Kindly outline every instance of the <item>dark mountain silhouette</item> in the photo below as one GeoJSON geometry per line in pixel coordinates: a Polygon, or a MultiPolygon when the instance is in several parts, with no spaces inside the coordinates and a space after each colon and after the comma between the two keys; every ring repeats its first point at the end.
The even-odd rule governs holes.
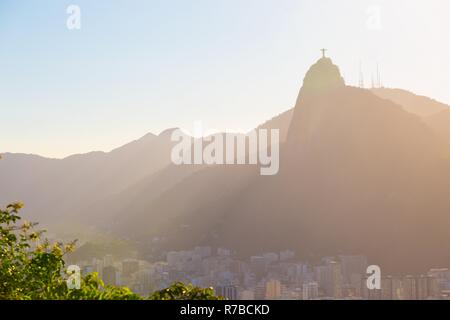
{"type": "Polygon", "coordinates": [[[423,120],[434,132],[439,138],[443,139],[446,143],[450,144],[450,107],[437,101],[424,96],[419,96],[405,90],[397,89],[378,88],[370,90],[378,96],[392,101],[402,106],[406,111],[420,116],[423,120]]]}
{"type": "Polygon", "coordinates": [[[148,134],[141,138],[108,153],[98,152],[71,156],[61,160],[44,158],[33,155],[15,154],[4,154],[0,167],[0,202],[5,203],[18,200],[26,203],[25,213],[28,218],[46,223],[59,220],[67,222],[72,219],[77,220],[81,217],[93,218],[91,212],[86,211],[92,203],[104,200],[109,196],[122,192],[142,179],[162,169],[170,163],[170,153],[172,146],[170,139],[170,129],[158,135],[148,134]]]}
{"type": "Polygon", "coordinates": [[[301,259],[347,252],[368,254],[370,262],[381,265],[387,272],[422,272],[432,266],[448,265],[450,261],[448,228],[450,221],[450,200],[447,194],[450,186],[449,134],[450,121],[449,108],[433,100],[398,89],[384,89],[368,90],[346,86],[337,66],[328,58],[321,58],[306,74],[295,108],[282,113],[259,127],[279,129],[282,143],[280,173],[275,176],[260,176],[259,167],[250,165],[206,166],[175,166],[170,163],[171,140],[169,130],[157,136],[151,134],[109,153],[98,152],[70,157],[62,160],[47,159],[30,155],[6,154],[0,164],[0,201],[5,203],[20,199],[26,202],[31,218],[41,221],[70,220],[99,226],[154,248],[175,250],[202,244],[211,244],[232,248],[244,256],[270,250],[295,249],[301,259]]]}
{"type": "Polygon", "coordinates": [[[284,142],[286,141],[292,116],[294,110],[290,109],[282,113],[261,125],[256,128],[256,130],[263,129],[276,129],[280,130],[280,142],[284,142]]]}
{"type": "Polygon", "coordinates": [[[287,142],[282,146],[282,163],[279,176],[262,177],[256,168],[248,166],[224,166],[208,168],[190,176],[152,202],[138,218],[117,229],[144,238],[154,235],[164,239],[163,244],[166,248],[187,248],[201,244],[214,244],[232,248],[245,255],[266,250],[294,249],[304,258],[320,255],[362,252],[389,271],[423,271],[431,265],[447,265],[450,261],[450,255],[446,249],[450,239],[446,230],[450,222],[448,211],[450,203],[446,195],[450,182],[448,175],[450,164],[445,147],[421,118],[406,111],[399,105],[375,95],[368,90],[346,87],[340,79],[339,70],[328,60],[320,60],[307,75],[296,105],[287,142]],[[333,77],[320,84],[320,77],[333,77]]]}
{"type": "Polygon", "coordinates": [[[400,105],[407,111],[420,116],[430,116],[445,110],[449,110],[449,107],[437,101],[424,96],[416,95],[408,91],[400,89],[376,88],[371,90],[371,92],[380,97],[391,101],[396,103],[400,105]]]}

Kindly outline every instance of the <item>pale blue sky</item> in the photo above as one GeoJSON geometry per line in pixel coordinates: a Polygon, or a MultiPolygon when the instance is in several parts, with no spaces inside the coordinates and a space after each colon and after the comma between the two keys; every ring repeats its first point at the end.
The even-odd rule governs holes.
{"type": "Polygon", "coordinates": [[[293,106],[305,72],[320,56],[320,48],[329,47],[329,54],[340,67],[348,83],[357,84],[360,64],[362,60],[367,85],[378,61],[381,67],[383,80],[386,86],[405,88],[450,104],[449,76],[450,72],[450,3],[446,0],[397,0],[375,1],[349,0],[126,0],[46,0],[34,1],[0,0],[0,152],[23,152],[55,157],[95,150],[108,151],[149,132],[158,133],[168,127],[180,127],[191,130],[194,121],[201,120],[205,127],[221,130],[247,130],[293,106]],[[66,9],[71,3],[81,7],[81,30],[66,29],[66,9]],[[374,5],[381,9],[381,30],[368,27],[368,13],[374,5]]]}

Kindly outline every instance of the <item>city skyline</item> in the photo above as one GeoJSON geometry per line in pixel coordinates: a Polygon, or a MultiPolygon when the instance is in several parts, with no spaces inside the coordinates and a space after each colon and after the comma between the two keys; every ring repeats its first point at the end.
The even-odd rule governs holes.
{"type": "Polygon", "coordinates": [[[266,252],[246,258],[239,258],[230,250],[223,248],[214,248],[210,246],[201,246],[186,250],[165,252],[163,260],[153,257],[149,259],[133,257],[123,258],[110,254],[81,261],[71,261],[81,268],[83,275],[95,272],[109,285],[124,285],[143,295],[159,290],[174,282],[184,282],[203,287],[212,287],[218,295],[230,300],[328,300],[332,299],[371,300],[450,300],[450,268],[441,267],[432,267],[421,274],[386,274],[380,269],[379,288],[370,288],[367,283],[370,275],[368,258],[360,254],[345,254],[317,259],[315,262],[298,260],[294,251],[287,249],[280,252],[266,252]]]}

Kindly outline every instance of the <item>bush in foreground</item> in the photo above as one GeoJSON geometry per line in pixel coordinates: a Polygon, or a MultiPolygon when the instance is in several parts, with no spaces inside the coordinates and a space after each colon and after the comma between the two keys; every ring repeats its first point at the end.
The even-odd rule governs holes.
{"type": "Polygon", "coordinates": [[[6,209],[0,209],[0,300],[42,300],[46,299],[59,300],[141,300],[145,299],[156,300],[216,300],[222,298],[215,296],[213,288],[200,288],[180,283],[175,283],[170,287],[154,293],[149,297],[142,297],[134,293],[127,287],[106,286],[95,272],[81,277],[81,289],[69,289],[67,282],[69,275],[65,267],[64,256],[75,249],[75,242],[64,245],[60,243],[52,243],[42,238],[43,231],[35,231],[36,223],[22,222],[19,212],[24,205],[18,203],[9,205],[6,209]]]}

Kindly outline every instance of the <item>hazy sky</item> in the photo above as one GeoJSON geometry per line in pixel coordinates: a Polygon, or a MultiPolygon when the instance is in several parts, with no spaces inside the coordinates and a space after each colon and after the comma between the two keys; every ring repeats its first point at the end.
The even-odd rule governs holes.
{"type": "Polygon", "coordinates": [[[108,151],[149,132],[158,133],[166,128],[179,127],[191,130],[194,121],[201,120],[205,127],[221,130],[247,130],[293,106],[305,72],[320,56],[319,48],[326,47],[349,84],[357,84],[361,60],[367,85],[378,61],[381,67],[383,81],[386,86],[405,88],[450,104],[450,18],[450,2],[446,0],[388,0],[384,1],[336,0],[110,0],[32,1],[0,0],[0,151],[34,153],[54,157],[95,150],[108,151]],[[66,9],[71,3],[81,7],[81,30],[68,30],[66,9]],[[381,12],[379,29],[377,23],[377,12],[381,12]]]}

